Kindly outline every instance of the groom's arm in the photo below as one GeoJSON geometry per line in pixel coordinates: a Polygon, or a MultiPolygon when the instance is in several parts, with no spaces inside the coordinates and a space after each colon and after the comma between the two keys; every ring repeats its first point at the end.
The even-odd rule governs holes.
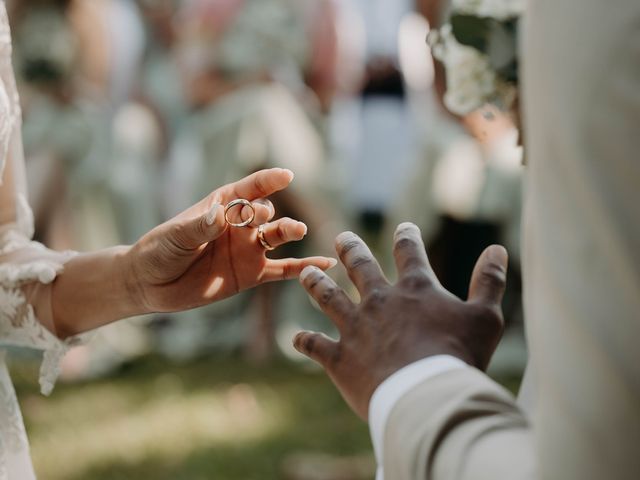
{"type": "Polygon", "coordinates": [[[530,428],[524,415],[517,406],[512,395],[475,368],[449,365],[445,371],[436,374],[437,365],[451,362],[451,357],[431,357],[405,368],[391,377],[378,388],[372,399],[369,416],[372,438],[379,466],[378,479],[411,480],[535,480],[535,457],[530,428]],[[407,392],[398,392],[398,386],[405,376],[404,382],[414,382],[407,392]],[[428,377],[420,381],[420,374],[409,372],[414,367],[428,377]]]}
{"type": "Polygon", "coordinates": [[[528,426],[513,397],[483,374],[501,335],[503,323],[500,305],[506,280],[507,254],[501,247],[490,247],[481,256],[472,275],[469,298],[466,303],[446,291],[439,283],[429,264],[419,230],[414,225],[404,224],[396,232],[394,251],[399,279],[393,286],[388,282],[367,246],[353,233],[342,234],[337,241],[337,251],[362,299],[355,305],[325,273],[308,268],[301,277],[301,282],[338,327],[341,337],[339,343],[318,334],[302,333],[296,339],[296,348],[323,365],[355,412],[364,418],[369,417],[377,458],[387,480],[529,479],[533,476],[534,455],[528,426]]]}

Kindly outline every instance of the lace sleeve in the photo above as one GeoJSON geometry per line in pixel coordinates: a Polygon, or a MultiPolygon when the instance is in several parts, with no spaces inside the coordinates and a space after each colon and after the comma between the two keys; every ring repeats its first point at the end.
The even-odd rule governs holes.
{"type": "Polygon", "coordinates": [[[78,342],[77,337],[62,342],[54,334],[51,306],[51,284],[74,253],[70,252],[54,252],[31,240],[33,233],[33,216],[27,201],[21,133],[21,111],[11,63],[11,42],[9,26],[4,2],[0,1],[0,249],[0,346],[19,346],[44,350],[44,357],[40,377],[41,390],[45,395],[51,392],[59,372],[59,362],[69,347],[78,342]]]}
{"type": "Polygon", "coordinates": [[[40,386],[43,394],[48,395],[52,391],[60,371],[59,366],[62,358],[70,347],[80,342],[77,336],[63,341],[54,336],[50,299],[52,282],[62,270],[64,263],[74,255],[72,252],[51,252],[38,243],[30,241],[24,237],[21,242],[16,231],[10,230],[0,239],[0,243],[4,248],[0,248],[0,346],[17,346],[38,349],[44,352],[43,360],[40,372],[40,386]]]}

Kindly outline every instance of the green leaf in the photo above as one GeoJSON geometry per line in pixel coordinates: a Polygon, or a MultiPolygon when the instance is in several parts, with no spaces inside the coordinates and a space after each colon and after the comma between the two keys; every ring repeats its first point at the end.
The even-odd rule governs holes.
{"type": "Polygon", "coordinates": [[[453,35],[460,44],[472,47],[481,52],[486,52],[487,47],[495,19],[463,14],[453,14],[450,20],[453,35]]]}
{"type": "Polygon", "coordinates": [[[505,25],[498,23],[492,27],[488,40],[486,52],[489,58],[490,63],[494,70],[500,70],[510,64],[516,59],[517,51],[516,37],[513,34],[505,25]]]}

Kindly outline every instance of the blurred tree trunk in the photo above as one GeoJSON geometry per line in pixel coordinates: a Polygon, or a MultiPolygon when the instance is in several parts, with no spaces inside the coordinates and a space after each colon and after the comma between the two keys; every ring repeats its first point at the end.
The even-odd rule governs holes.
{"type": "Polygon", "coordinates": [[[249,330],[247,341],[245,348],[245,355],[248,361],[255,364],[261,364],[269,361],[273,358],[275,347],[275,306],[277,303],[279,287],[274,284],[261,285],[256,290],[256,294],[252,300],[249,330]]]}

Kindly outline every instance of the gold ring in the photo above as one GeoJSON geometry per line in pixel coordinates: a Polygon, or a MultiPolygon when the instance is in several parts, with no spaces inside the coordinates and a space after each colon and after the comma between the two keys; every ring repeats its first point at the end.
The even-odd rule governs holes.
{"type": "Polygon", "coordinates": [[[225,208],[224,212],[225,220],[230,226],[235,227],[245,227],[249,225],[254,221],[256,214],[255,208],[252,203],[245,199],[237,199],[228,203],[225,208]],[[239,223],[233,223],[229,218],[229,211],[233,208],[240,205],[243,207],[247,206],[251,209],[252,213],[250,217],[246,220],[239,223]]]}
{"type": "Polygon", "coordinates": [[[259,226],[258,231],[258,239],[263,248],[268,251],[272,251],[275,250],[275,247],[271,246],[265,237],[265,224],[263,224],[259,226]]]}

